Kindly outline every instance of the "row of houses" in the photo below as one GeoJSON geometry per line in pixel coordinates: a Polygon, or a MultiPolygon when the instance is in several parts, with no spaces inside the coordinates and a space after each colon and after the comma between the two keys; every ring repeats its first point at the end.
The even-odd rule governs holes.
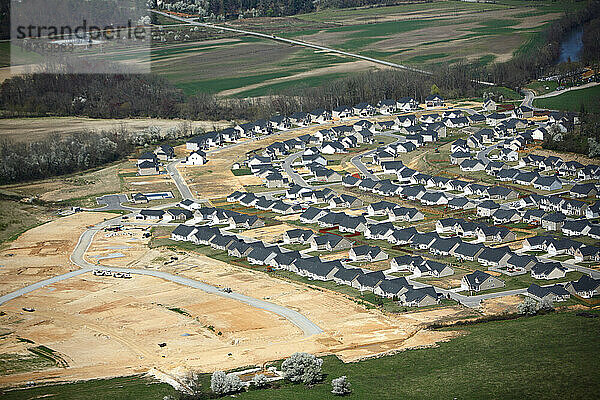
{"type": "Polygon", "coordinates": [[[426,276],[431,276],[437,278],[453,275],[455,273],[454,269],[446,264],[431,260],[425,259],[420,256],[406,255],[395,257],[390,261],[390,271],[407,271],[411,272],[413,276],[417,277],[426,276]]]}
{"type": "Polygon", "coordinates": [[[527,290],[527,295],[538,301],[562,302],[568,300],[572,294],[584,298],[591,298],[596,295],[600,294],[600,279],[596,279],[592,278],[587,275],[582,275],[578,280],[569,282],[564,284],[557,284],[546,286],[540,286],[536,284],[530,285],[527,290]]]}
{"type": "Polygon", "coordinates": [[[590,245],[586,245],[578,241],[567,238],[557,238],[547,235],[537,235],[523,240],[522,245],[523,251],[544,251],[550,256],[568,255],[573,256],[576,262],[591,261],[600,261],[600,249],[596,246],[590,245]]]}
{"type": "Polygon", "coordinates": [[[253,242],[247,242],[232,235],[224,235],[217,227],[180,225],[171,234],[172,240],[187,241],[200,245],[207,245],[213,248],[226,251],[230,257],[245,258],[249,263],[257,265],[266,265],[276,269],[283,269],[314,280],[329,281],[334,281],[339,284],[348,285],[362,292],[370,291],[379,296],[398,299],[403,304],[409,306],[423,306],[437,304],[442,296],[436,292],[433,287],[415,289],[405,278],[390,278],[380,271],[371,271],[358,268],[346,268],[340,260],[324,261],[314,256],[310,257],[301,255],[298,251],[292,251],[284,250],[275,245],[269,245],[259,241],[253,242]]]}
{"type": "Polygon", "coordinates": [[[547,212],[561,212],[566,215],[575,217],[584,216],[588,218],[595,218],[599,216],[600,206],[598,202],[591,204],[584,201],[564,197],[557,195],[547,195],[531,194],[520,199],[514,206],[520,209],[534,207],[547,212]]]}
{"type": "MultiPolygon", "coordinates": [[[[516,254],[506,246],[500,247],[488,247],[481,243],[463,241],[458,237],[442,237],[436,232],[420,233],[413,228],[395,229],[391,226],[376,226],[370,226],[364,237],[386,240],[393,244],[406,245],[418,250],[425,250],[433,255],[446,257],[451,256],[461,261],[475,261],[486,267],[499,269],[504,268],[511,272],[525,272],[534,270],[532,276],[537,279],[553,279],[556,274],[563,276],[568,269],[558,262],[554,263],[540,262],[536,257],[516,254]],[[551,266],[551,270],[545,271],[551,266]]],[[[396,268],[397,261],[392,260],[391,268],[396,268]]],[[[492,231],[498,227],[487,227],[492,231]]]]}
{"type": "Polygon", "coordinates": [[[579,171],[587,167],[576,161],[563,161],[559,156],[546,156],[534,154],[528,154],[521,159],[518,166],[521,167],[529,166],[540,170],[549,172],[551,171],[563,176],[577,176],[579,171]]]}
{"type": "Polygon", "coordinates": [[[485,224],[466,220],[458,218],[444,218],[437,221],[435,225],[436,233],[441,234],[448,234],[455,235],[459,237],[476,237],[478,242],[495,242],[499,243],[506,242],[510,242],[516,240],[516,234],[505,227],[493,226],[489,226],[485,224]]]}
{"type": "Polygon", "coordinates": [[[202,207],[194,210],[194,221],[207,223],[209,225],[228,225],[229,228],[236,229],[250,229],[259,228],[265,226],[264,221],[255,215],[249,215],[231,210],[212,207],[202,207]]]}
{"type": "Polygon", "coordinates": [[[285,197],[291,201],[297,202],[301,204],[306,204],[310,203],[317,204],[327,204],[330,209],[337,208],[348,208],[353,209],[363,207],[363,201],[357,197],[347,194],[339,194],[330,188],[316,189],[311,189],[297,185],[292,185],[286,192],[285,197]]]}
{"type": "Polygon", "coordinates": [[[290,214],[302,211],[302,208],[296,204],[290,204],[278,199],[271,199],[266,196],[262,196],[246,192],[236,191],[227,196],[227,202],[236,202],[247,207],[253,207],[259,210],[266,211],[272,211],[279,214],[290,214]]]}
{"type": "MultiPolygon", "coordinates": [[[[432,176],[420,173],[407,167],[402,166],[398,173],[406,183],[399,184],[393,183],[389,180],[375,180],[368,178],[362,179],[347,175],[342,178],[342,184],[347,187],[355,187],[361,190],[385,196],[396,196],[413,201],[417,201],[424,205],[432,206],[436,205],[467,210],[475,207],[479,202],[465,198],[472,195],[481,196],[495,199],[504,198],[510,199],[518,197],[518,192],[502,186],[491,186],[467,182],[463,180],[432,176]],[[432,190],[427,188],[436,188],[442,190],[432,190]]],[[[385,168],[394,169],[399,167],[386,165],[385,168]]]]}
{"type": "Polygon", "coordinates": [[[144,209],[140,210],[135,216],[135,220],[145,220],[155,222],[168,222],[187,221],[193,217],[193,213],[191,211],[184,209],[174,208],[172,209],[162,210],[144,209]]]}

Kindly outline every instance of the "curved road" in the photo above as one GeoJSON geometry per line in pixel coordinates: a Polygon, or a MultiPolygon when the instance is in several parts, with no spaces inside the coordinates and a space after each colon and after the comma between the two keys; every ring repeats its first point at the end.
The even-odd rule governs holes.
{"type": "Polygon", "coordinates": [[[114,272],[126,272],[133,274],[152,276],[190,287],[198,289],[208,293],[235,300],[254,307],[280,315],[302,330],[306,337],[324,332],[321,328],[300,313],[279,305],[237,293],[225,293],[215,287],[202,282],[160,271],[150,270],[107,267],[95,265],[84,259],[84,255],[91,243],[96,233],[106,226],[111,224],[117,217],[100,223],[84,232],[80,237],[70,258],[73,263],[78,265],[81,269],[47,279],[25,287],[0,297],[0,305],[18,297],[51,284],[90,272],[97,268],[114,272]]]}
{"type": "MultiPolygon", "coordinates": [[[[376,181],[380,179],[370,171],[362,162],[362,157],[368,156],[372,154],[378,150],[376,148],[357,155],[351,158],[351,162],[360,172],[365,178],[369,178],[376,181]]],[[[377,136],[383,136],[396,137],[399,139],[389,144],[390,145],[406,142],[406,138],[389,132],[381,132],[374,135],[377,136]]]]}
{"type": "Polygon", "coordinates": [[[185,181],[180,174],[176,167],[182,160],[176,160],[166,165],[166,169],[169,174],[175,183],[177,188],[181,195],[183,200],[187,199],[194,200],[194,197],[189,187],[185,181]]]}
{"type": "Polygon", "coordinates": [[[291,180],[296,184],[303,187],[309,188],[313,187],[307,183],[299,174],[295,172],[291,165],[292,163],[304,153],[304,150],[297,152],[290,155],[285,158],[282,163],[282,167],[291,180]]]}
{"type": "Polygon", "coordinates": [[[596,82],[591,82],[586,84],[574,87],[567,88],[559,91],[555,91],[542,95],[536,96],[532,90],[526,89],[521,90],[525,95],[525,96],[520,106],[526,106],[535,110],[544,110],[544,109],[533,107],[533,99],[540,99],[554,97],[568,92],[587,88],[596,86],[600,84],[600,83],[596,82]]]}

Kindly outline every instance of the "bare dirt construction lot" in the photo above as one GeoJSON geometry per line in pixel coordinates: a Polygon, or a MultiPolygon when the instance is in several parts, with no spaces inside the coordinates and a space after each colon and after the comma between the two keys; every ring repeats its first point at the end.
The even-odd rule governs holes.
{"type": "MultiPolygon", "coordinates": [[[[241,303],[152,277],[135,276],[128,280],[86,274],[45,287],[10,301],[0,307],[4,313],[0,320],[6,334],[0,340],[0,354],[26,356],[30,347],[42,345],[52,350],[68,367],[35,371],[24,371],[0,377],[0,385],[6,386],[33,380],[72,380],[140,373],[155,368],[168,374],[179,374],[190,368],[208,371],[227,369],[284,358],[297,350],[320,354],[335,354],[345,361],[351,361],[409,347],[433,345],[456,336],[457,332],[422,331],[424,324],[473,314],[469,310],[453,307],[399,315],[387,315],[375,309],[367,309],[341,294],[275,278],[261,272],[228,264],[200,254],[176,252],[160,248],[149,250],[137,234],[107,236],[99,231],[86,257],[120,251],[124,256],[103,259],[102,264],[163,270],[221,287],[230,287],[236,292],[275,303],[300,312],[323,329],[324,333],[306,338],[298,328],[282,317],[241,303]],[[36,312],[23,312],[22,307],[34,307],[36,312]],[[169,261],[171,255],[177,255],[177,261],[169,261]]],[[[10,267],[1,268],[4,292],[67,270],[67,259],[76,239],[86,225],[102,220],[104,214],[82,213],[53,222],[26,233],[12,247],[12,252],[24,255],[10,267]],[[54,266],[46,270],[30,269],[40,265],[54,266]],[[48,243],[50,234],[58,238],[48,243]]],[[[17,259],[2,252],[2,262],[6,264],[17,259]]]]}
{"type": "Polygon", "coordinates": [[[244,236],[247,236],[261,241],[270,243],[274,243],[282,239],[285,232],[293,228],[293,226],[285,224],[279,224],[277,225],[267,226],[250,230],[243,231],[244,236]]]}
{"type": "Polygon", "coordinates": [[[506,296],[498,298],[488,299],[482,302],[482,309],[483,313],[487,315],[491,315],[506,312],[517,312],[517,306],[523,301],[522,297],[518,295],[514,295],[512,296],[506,296]]]}
{"type": "Polygon", "coordinates": [[[28,230],[0,251],[0,293],[5,294],[14,290],[45,279],[49,277],[59,275],[78,268],[71,263],[69,258],[81,234],[88,226],[96,224],[106,218],[113,218],[115,214],[85,212],[58,219],[28,230]]]}

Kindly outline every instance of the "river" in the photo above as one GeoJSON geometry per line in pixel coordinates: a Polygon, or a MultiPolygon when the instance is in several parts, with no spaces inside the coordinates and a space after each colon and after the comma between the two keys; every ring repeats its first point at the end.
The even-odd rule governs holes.
{"type": "Polygon", "coordinates": [[[583,45],[582,39],[583,33],[583,27],[578,27],[569,34],[565,40],[561,43],[560,54],[558,62],[560,63],[569,61],[579,61],[581,52],[583,45]]]}

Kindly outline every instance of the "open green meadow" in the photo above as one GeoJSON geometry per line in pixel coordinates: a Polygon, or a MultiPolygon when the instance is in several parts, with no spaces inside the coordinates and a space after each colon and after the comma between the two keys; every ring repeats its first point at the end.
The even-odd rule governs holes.
{"type": "Polygon", "coordinates": [[[594,86],[588,88],[566,92],[557,96],[534,100],[534,106],[549,109],[580,112],[582,104],[587,111],[600,112],[600,86],[594,86]]]}
{"type": "MultiPolygon", "coordinates": [[[[455,327],[462,335],[434,348],[408,350],[391,356],[345,364],[333,356],[324,357],[324,382],[310,387],[285,383],[276,384],[276,388],[249,391],[235,396],[241,399],[321,399],[336,398],[330,392],[332,379],[346,374],[353,390],[350,399],[533,399],[564,398],[595,399],[600,388],[597,371],[600,366],[600,337],[596,334],[600,329],[600,318],[585,318],[573,312],[558,312],[544,315],[455,327]]],[[[165,395],[175,392],[165,384],[152,384],[143,377],[128,377],[25,389],[5,392],[2,398],[24,400],[45,397],[66,399],[161,399],[165,395]]],[[[201,378],[204,389],[209,393],[210,375],[205,373],[201,378]]]]}

